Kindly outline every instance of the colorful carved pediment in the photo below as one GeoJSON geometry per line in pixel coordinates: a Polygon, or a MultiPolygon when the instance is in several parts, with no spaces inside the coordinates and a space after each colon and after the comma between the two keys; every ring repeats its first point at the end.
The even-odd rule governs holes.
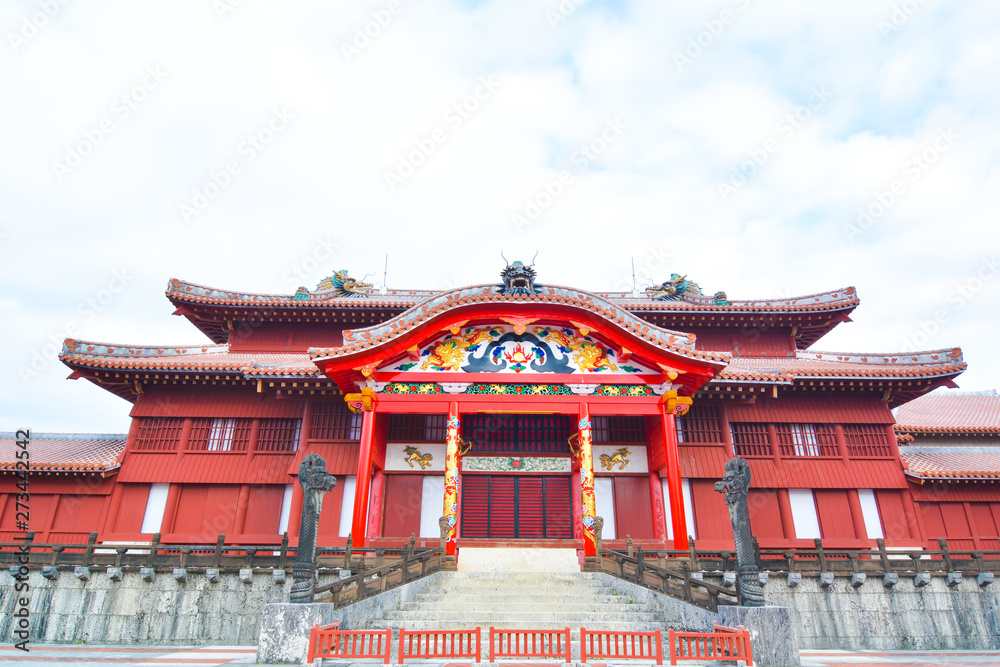
{"type": "Polygon", "coordinates": [[[590,335],[581,335],[577,329],[554,326],[523,326],[506,324],[471,326],[456,331],[446,330],[427,343],[418,348],[417,354],[390,365],[384,370],[396,372],[456,372],[513,374],[526,373],[593,374],[660,374],[659,370],[641,364],[630,358],[625,362],[618,351],[590,335]]]}

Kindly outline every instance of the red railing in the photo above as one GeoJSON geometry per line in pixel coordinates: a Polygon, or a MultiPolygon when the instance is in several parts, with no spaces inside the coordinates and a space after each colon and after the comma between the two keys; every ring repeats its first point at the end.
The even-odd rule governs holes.
{"type": "Polygon", "coordinates": [[[571,662],[571,635],[569,627],[562,630],[548,630],[496,629],[491,626],[489,638],[489,662],[496,662],[496,657],[560,658],[564,658],[567,663],[571,662]]]}
{"type": "Polygon", "coordinates": [[[729,661],[744,660],[749,667],[753,664],[749,633],[742,625],[737,630],[716,624],[712,633],[678,632],[671,629],[668,634],[670,650],[670,665],[676,665],[678,660],[721,661],[729,661]]]}
{"type": "Polygon", "coordinates": [[[597,631],[591,631],[581,628],[581,662],[586,663],[588,658],[635,659],[655,659],[657,665],[662,665],[662,633],[658,630],[651,632],[597,631]]]}
{"type": "Polygon", "coordinates": [[[426,631],[407,631],[401,627],[399,633],[399,641],[398,664],[402,665],[405,658],[474,658],[478,664],[481,660],[481,627],[472,630],[426,631]]]}
{"type": "Polygon", "coordinates": [[[361,631],[339,630],[339,620],[332,624],[313,627],[310,634],[307,663],[311,663],[317,658],[383,658],[384,664],[389,664],[392,635],[391,628],[384,631],[361,631]]]}

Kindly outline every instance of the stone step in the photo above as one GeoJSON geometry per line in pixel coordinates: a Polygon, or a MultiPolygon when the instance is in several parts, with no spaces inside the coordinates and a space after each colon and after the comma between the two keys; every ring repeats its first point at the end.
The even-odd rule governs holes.
{"type": "Polygon", "coordinates": [[[578,645],[581,625],[589,630],[628,631],[650,632],[659,629],[663,634],[664,643],[667,636],[666,627],[662,622],[606,621],[590,618],[586,624],[563,623],[552,621],[533,621],[529,627],[517,622],[472,623],[465,619],[456,619],[444,621],[437,621],[406,619],[393,620],[381,619],[371,623],[371,629],[383,630],[387,628],[397,629],[403,627],[409,630],[439,630],[472,629],[478,626],[482,628],[484,644],[488,639],[489,628],[506,629],[558,630],[569,627],[571,631],[571,640],[578,645]]]}
{"type": "Polygon", "coordinates": [[[430,593],[423,593],[415,597],[415,603],[435,604],[446,602],[452,602],[458,604],[484,604],[490,602],[500,602],[514,604],[529,605],[549,603],[556,601],[564,601],[567,605],[582,604],[631,604],[632,597],[625,595],[606,594],[584,595],[538,595],[531,593],[501,595],[503,596],[489,596],[458,594],[430,593]]]}
{"type": "Polygon", "coordinates": [[[588,600],[577,602],[568,602],[564,600],[540,598],[529,603],[504,599],[492,601],[457,601],[449,599],[430,602],[422,600],[408,603],[403,606],[402,611],[428,611],[449,610],[467,612],[473,614],[480,611],[491,611],[495,612],[506,611],[515,612],[528,609],[541,609],[552,610],[552,613],[561,613],[577,611],[584,612],[616,611],[621,608],[643,607],[629,602],[628,598],[609,601],[588,600]]]}
{"type": "Polygon", "coordinates": [[[384,619],[388,621],[400,621],[403,625],[412,621],[429,621],[476,626],[481,626],[499,623],[525,624],[520,627],[532,628],[539,622],[557,622],[558,627],[580,625],[585,626],[597,622],[645,622],[654,623],[662,618],[661,614],[640,610],[631,611],[626,607],[619,611],[587,612],[556,612],[545,610],[510,612],[501,612],[481,611],[474,614],[462,614],[452,610],[430,611],[408,611],[396,610],[386,612],[384,619]]]}

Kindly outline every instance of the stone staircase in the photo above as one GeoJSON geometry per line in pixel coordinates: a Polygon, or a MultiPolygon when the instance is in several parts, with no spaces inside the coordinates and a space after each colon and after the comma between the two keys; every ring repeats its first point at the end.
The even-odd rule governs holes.
{"type": "Polygon", "coordinates": [[[581,626],[594,630],[625,630],[636,631],[667,630],[663,612],[628,595],[616,592],[601,575],[589,573],[547,572],[458,572],[449,574],[438,586],[429,589],[399,609],[388,611],[383,618],[372,622],[369,627],[379,629],[404,627],[408,630],[437,630],[482,627],[485,634],[489,628],[552,629],[570,628],[576,641],[581,626]]]}

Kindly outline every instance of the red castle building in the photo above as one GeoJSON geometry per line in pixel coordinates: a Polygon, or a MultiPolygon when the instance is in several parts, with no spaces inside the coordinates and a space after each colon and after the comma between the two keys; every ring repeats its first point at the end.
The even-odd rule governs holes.
{"type": "MultiPolygon", "coordinates": [[[[677,275],[642,294],[596,293],[538,283],[533,268],[516,262],[502,271],[502,282],[443,291],[375,290],[341,272],[293,295],[244,294],[171,280],[165,296],[209,340],[191,345],[156,347],[66,340],[60,359],[83,379],[132,403],[128,435],[32,435],[32,528],[36,542],[82,542],[95,530],[101,543],[149,541],[158,532],[163,543],[212,544],[221,533],[230,544],[279,544],[285,531],[295,544],[302,501],[295,475],[304,455],[318,452],[339,483],[322,501],[319,545],[397,545],[412,534],[433,546],[445,530],[449,551],[464,545],[515,544],[570,547],[591,554],[598,523],[608,546],[620,546],[627,536],[649,548],[686,548],[692,535],[701,549],[732,548],[732,533],[723,496],[712,489],[729,457],[744,456],[752,469],[751,522],[762,548],[811,547],[818,536],[831,548],[869,548],[881,536],[889,547],[925,547],[957,531],[977,545],[997,540],[1000,510],[996,481],[970,486],[938,459],[940,474],[928,487],[910,455],[901,456],[891,410],[952,382],[965,368],[960,349],[884,354],[817,352],[810,348],[860,305],[854,287],[795,298],[742,301],[702,294],[697,284],[677,275]],[[951,527],[960,509],[968,529],[951,527]]],[[[0,542],[22,534],[15,526],[16,476],[0,473],[0,542]]],[[[0,443],[3,469],[14,469],[12,433],[0,443]]]]}

